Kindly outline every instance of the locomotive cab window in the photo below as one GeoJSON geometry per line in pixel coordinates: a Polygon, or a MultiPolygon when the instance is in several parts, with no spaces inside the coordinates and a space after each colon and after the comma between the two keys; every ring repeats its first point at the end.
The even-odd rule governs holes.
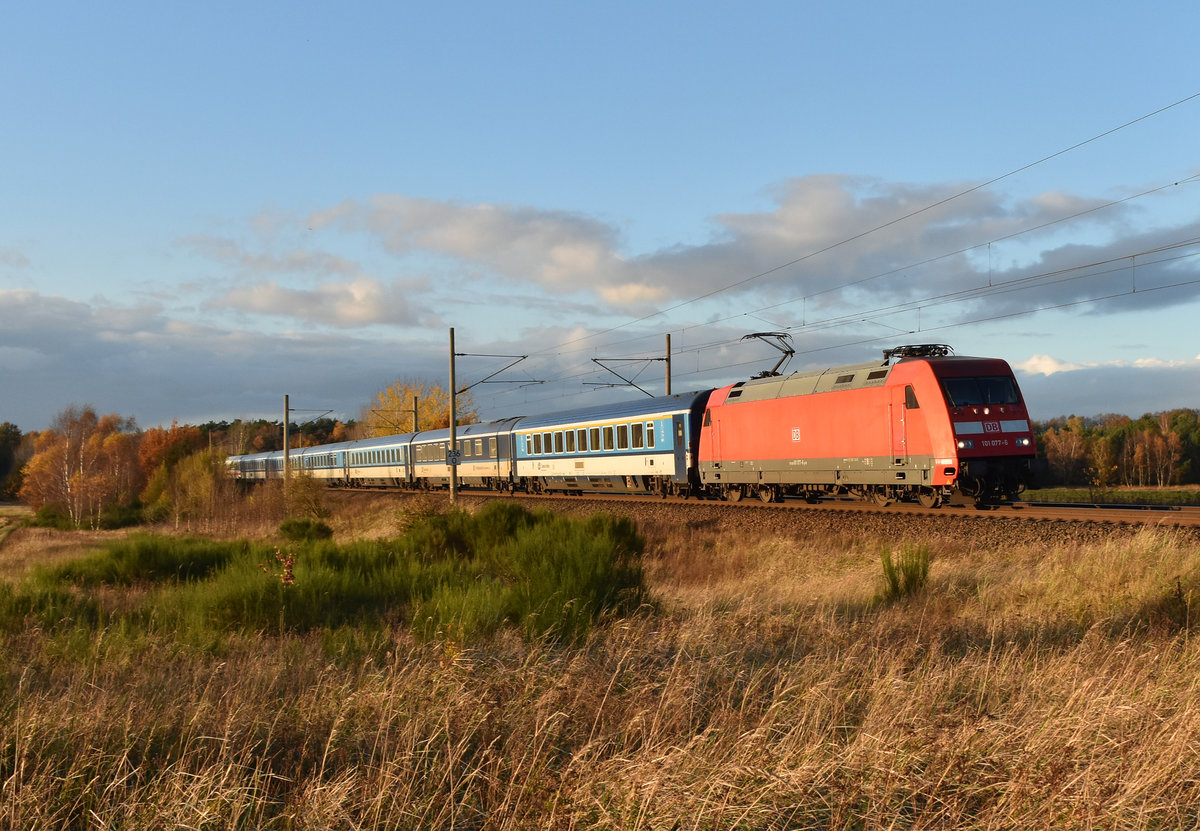
{"type": "Polygon", "coordinates": [[[919,403],[914,388],[910,385],[905,385],[905,407],[910,410],[915,409],[919,409],[919,403]]]}
{"type": "Polygon", "coordinates": [[[942,378],[942,385],[949,403],[955,407],[987,405],[1015,405],[1021,402],[1012,378],[1008,376],[988,376],[971,378],[942,378]]]}

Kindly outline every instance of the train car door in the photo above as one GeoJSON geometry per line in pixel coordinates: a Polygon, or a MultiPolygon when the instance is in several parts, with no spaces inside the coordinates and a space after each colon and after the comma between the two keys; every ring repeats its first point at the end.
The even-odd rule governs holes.
{"type": "Polygon", "coordinates": [[[911,388],[900,386],[889,387],[890,402],[888,407],[890,428],[892,464],[897,465],[907,465],[908,450],[907,443],[907,414],[906,391],[911,388]]]}
{"type": "Polygon", "coordinates": [[[672,429],[674,437],[674,475],[678,478],[686,477],[688,466],[688,440],[686,422],[687,415],[677,414],[672,417],[672,429]]]}

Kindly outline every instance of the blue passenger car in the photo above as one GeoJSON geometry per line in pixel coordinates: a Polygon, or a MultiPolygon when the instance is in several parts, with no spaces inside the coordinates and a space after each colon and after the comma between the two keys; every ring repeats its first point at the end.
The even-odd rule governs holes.
{"type": "Polygon", "coordinates": [[[512,429],[516,478],[534,489],[569,492],[686,493],[690,485],[698,484],[695,474],[700,425],[709,391],[694,392],[517,419],[512,429]]]}

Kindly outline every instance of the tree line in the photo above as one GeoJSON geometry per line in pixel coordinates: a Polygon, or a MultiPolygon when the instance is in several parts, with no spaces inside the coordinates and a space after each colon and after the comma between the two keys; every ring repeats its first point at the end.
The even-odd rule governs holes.
{"type": "MultiPolygon", "coordinates": [[[[284,433],[282,421],[240,420],[140,429],[134,419],[112,414],[100,415],[90,406],[73,405],[60,412],[48,429],[25,434],[13,423],[0,423],[0,499],[22,501],[40,512],[46,511],[77,527],[108,527],[144,520],[180,519],[209,510],[226,483],[223,461],[226,456],[282,450],[284,433]]],[[[363,420],[343,422],[325,417],[288,425],[290,446],[300,448],[406,431],[396,420],[416,400],[420,429],[436,429],[449,425],[448,395],[440,385],[402,379],[377,393],[373,403],[363,408],[363,420]]],[[[477,421],[477,411],[469,394],[459,396],[459,423],[477,421]]]]}
{"type": "Polygon", "coordinates": [[[1044,484],[1098,487],[1163,487],[1177,485],[1200,484],[1200,411],[1193,409],[1177,409],[1142,416],[1138,419],[1112,414],[1087,418],[1071,415],[1034,426],[1040,456],[1045,462],[1044,484]]]}

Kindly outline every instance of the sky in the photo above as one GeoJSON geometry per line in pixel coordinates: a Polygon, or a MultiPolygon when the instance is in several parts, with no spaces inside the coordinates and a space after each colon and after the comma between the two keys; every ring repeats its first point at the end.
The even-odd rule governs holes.
{"type": "Polygon", "coordinates": [[[1190,0],[1153,3],[770,2],[446,3],[47,3],[9,4],[0,33],[0,421],[39,431],[73,404],[136,419],[140,427],[281,416],[287,394],[294,418],[358,418],[380,390],[400,378],[448,383],[450,329],[454,328],[457,377],[485,419],[551,411],[664,392],[668,334],[673,392],[730,384],[776,365],[780,352],[751,333],[786,332],[795,351],[785,371],[879,361],[883,349],[907,343],[949,343],[957,354],[1003,357],[1013,366],[1034,419],[1200,407],[1200,65],[1194,57],[1200,5],[1190,0]]]}

